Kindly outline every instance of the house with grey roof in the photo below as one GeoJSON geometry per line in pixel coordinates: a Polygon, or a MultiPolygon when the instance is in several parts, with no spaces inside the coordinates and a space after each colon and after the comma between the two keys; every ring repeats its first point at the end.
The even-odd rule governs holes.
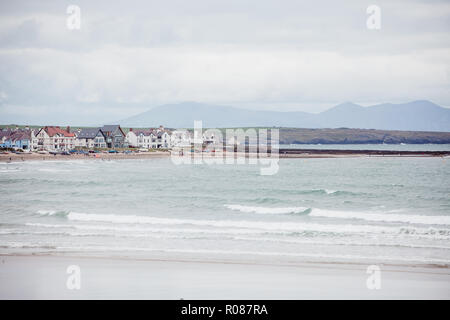
{"type": "Polygon", "coordinates": [[[104,125],[101,129],[104,134],[106,138],[106,144],[107,148],[122,148],[127,146],[126,143],[125,138],[126,136],[120,125],[104,125]]]}
{"type": "Polygon", "coordinates": [[[9,139],[9,138],[13,132],[13,130],[12,130],[8,128],[4,129],[1,129],[0,132],[0,147],[5,148],[7,144],[6,145],[6,140],[9,139]]]}
{"type": "Polygon", "coordinates": [[[76,144],[75,142],[76,147],[97,148],[107,148],[106,140],[106,136],[100,128],[82,128],[76,135],[76,144]]]}
{"type": "Polygon", "coordinates": [[[0,148],[7,148],[27,150],[31,150],[31,142],[32,132],[28,129],[26,130],[22,129],[18,129],[12,130],[9,129],[0,131],[0,148]]]}

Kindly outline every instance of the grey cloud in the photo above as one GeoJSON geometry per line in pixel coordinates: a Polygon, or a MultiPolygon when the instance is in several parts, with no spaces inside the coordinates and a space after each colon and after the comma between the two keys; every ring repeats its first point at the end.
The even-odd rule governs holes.
{"type": "Polygon", "coordinates": [[[366,9],[370,3],[357,0],[345,2],[320,0],[316,1],[233,0],[225,1],[196,0],[146,1],[80,1],[82,26],[78,32],[66,29],[66,8],[72,1],[17,1],[0,3],[0,90],[6,97],[1,100],[0,117],[11,119],[33,108],[35,118],[41,109],[44,116],[77,118],[79,110],[86,108],[98,115],[110,113],[120,119],[158,104],[188,101],[242,105],[265,109],[296,110],[318,111],[343,101],[353,101],[361,103],[402,102],[417,99],[428,99],[450,107],[449,79],[450,61],[450,3],[443,1],[375,1],[382,8],[382,28],[378,32],[366,29],[366,9]]]}

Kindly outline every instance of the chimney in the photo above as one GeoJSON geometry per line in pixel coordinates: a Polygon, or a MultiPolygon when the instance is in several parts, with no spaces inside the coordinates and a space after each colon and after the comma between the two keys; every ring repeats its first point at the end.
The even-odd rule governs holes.
{"type": "Polygon", "coordinates": [[[129,131],[132,132],[133,130],[133,128],[130,128],[129,131]]]}
{"type": "Polygon", "coordinates": [[[67,126],[66,130],[69,134],[70,132],[70,126],[67,126]]]}

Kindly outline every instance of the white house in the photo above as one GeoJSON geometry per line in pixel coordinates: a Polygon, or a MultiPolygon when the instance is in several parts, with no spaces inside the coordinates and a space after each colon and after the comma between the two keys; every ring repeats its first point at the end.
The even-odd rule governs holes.
{"type": "Polygon", "coordinates": [[[127,134],[125,139],[129,146],[138,148],[142,148],[149,149],[153,147],[152,141],[153,141],[155,136],[154,135],[152,130],[151,129],[145,130],[146,129],[138,130],[134,130],[131,128],[129,132],[127,134]]]}
{"type": "Polygon", "coordinates": [[[156,138],[154,142],[153,141],[153,146],[157,148],[171,148],[171,139],[170,135],[167,131],[160,127],[160,129],[157,129],[155,134],[154,132],[155,139],[156,138]]]}
{"type": "Polygon", "coordinates": [[[137,129],[139,130],[132,129],[127,133],[126,137],[126,141],[130,147],[143,148],[149,149],[152,148],[154,149],[161,148],[171,148],[171,138],[170,133],[161,126],[157,129],[137,129]]]}
{"type": "Polygon", "coordinates": [[[31,137],[30,145],[30,149],[31,151],[35,151],[39,149],[39,144],[38,146],[39,140],[37,135],[38,131],[33,129],[31,130],[30,139],[31,137]]]}
{"type": "Polygon", "coordinates": [[[47,127],[42,128],[37,132],[36,136],[38,140],[38,150],[57,151],[67,151],[75,147],[75,134],[70,132],[70,126],[65,131],[59,127],[45,126],[47,127]]]}
{"type": "Polygon", "coordinates": [[[125,139],[126,144],[130,147],[137,147],[137,136],[135,132],[134,132],[132,128],[130,128],[129,132],[126,134],[125,139]]]}
{"type": "Polygon", "coordinates": [[[193,142],[193,140],[191,134],[186,130],[176,130],[172,132],[171,137],[171,146],[174,147],[190,147],[193,142]]]}

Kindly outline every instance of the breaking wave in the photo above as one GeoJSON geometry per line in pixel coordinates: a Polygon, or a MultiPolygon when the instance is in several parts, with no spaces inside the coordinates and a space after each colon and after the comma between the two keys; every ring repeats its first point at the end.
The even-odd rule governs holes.
{"type": "Polygon", "coordinates": [[[207,227],[218,228],[234,228],[250,230],[263,230],[267,232],[318,232],[339,234],[354,233],[362,234],[366,233],[373,234],[394,234],[417,235],[433,235],[446,237],[450,236],[450,229],[423,228],[415,227],[366,225],[356,224],[328,224],[305,222],[256,221],[246,220],[217,220],[195,219],[162,218],[158,217],[131,215],[99,214],[92,214],[71,212],[67,214],[67,219],[72,221],[89,222],[99,222],[116,224],[120,225],[125,224],[136,224],[140,225],[144,224],[174,226],[183,225],[207,227]]]}
{"type": "Polygon", "coordinates": [[[66,211],[48,210],[39,210],[36,212],[42,216],[53,216],[66,217],[71,213],[67,211],[66,211]]]}
{"type": "Polygon", "coordinates": [[[339,219],[356,219],[375,222],[389,222],[415,224],[438,225],[450,225],[450,216],[440,216],[418,215],[402,214],[394,213],[400,210],[389,211],[384,213],[378,212],[363,212],[341,211],[327,210],[323,209],[300,207],[260,207],[239,205],[233,204],[235,205],[225,205],[225,207],[232,210],[246,213],[269,214],[306,214],[311,217],[319,217],[339,219]]]}
{"type": "Polygon", "coordinates": [[[302,190],[296,193],[303,194],[317,194],[336,195],[354,195],[359,194],[361,193],[350,192],[352,191],[335,190],[323,188],[317,188],[319,189],[302,190]]]}
{"type": "Polygon", "coordinates": [[[355,212],[347,211],[337,211],[318,209],[313,209],[309,215],[312,217],[322,217],[344,219],[359,219],[368,221],[379,222],[393,222],[415,224],[440,225],[450,225],[450,216],[436,216],[420,215],[398,214],[386,212],[386,213],[355,212]]]}
{"type": "Polygon", "coordinates": [[[232,205],[225,205],[225,207],[232,210],[237,211],[248,213],[265,214],[297,214],[302,213],[306,214],[311,212],[311,208],[303,207],[277,207],[279,208],[271,207],[258,207],[254,206],[232,205]]]}

